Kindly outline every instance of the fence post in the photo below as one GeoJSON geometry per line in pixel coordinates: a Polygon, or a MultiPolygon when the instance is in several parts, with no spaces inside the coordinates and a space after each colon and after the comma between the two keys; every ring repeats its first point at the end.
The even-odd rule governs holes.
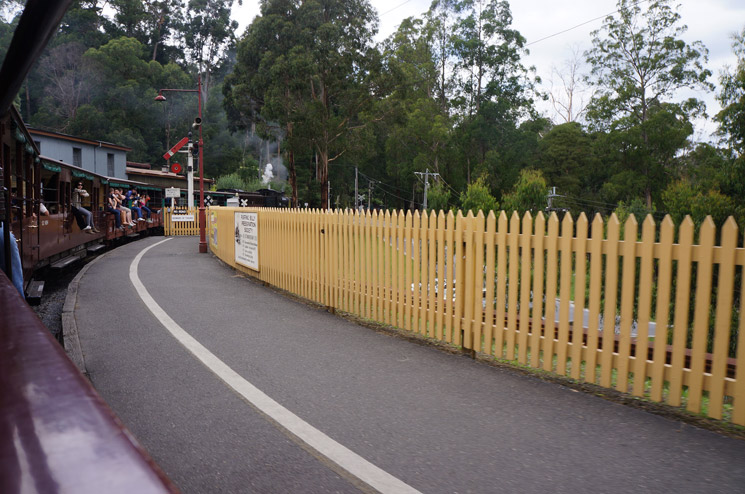
{"type": "Polygon", "coordinates": [[[530,327],[530,282],[532,274],[531,253],[531,241],[532,225],[533,221],[531,213],[528,211],[523,215],[520,237],[521,260],[520,287],[518,351],[518,362],[522,364],[527,364],[528,334],[530,327]]]}
{"type": "Polygon", "coordinates": [[[493,210],[488,213],[486,231],[484,242],[486,246],[486,283],[485,287],[486,291],[484,322],[485,320],[484,341],[485,352],[490,355],[494,355],[493,343],[494,331],[493,331],[495,312],[494,306],[495,302],[495,276],[496,278],[495,265],[496,231],[496,216],[493,210]]]}
{"type": "Polygon", "coordinates": [[[618,256],[620,232],[620,223],[614,212],[608,222],[605,280],[605,294],[603,298],[605,305],[602,335],[601,374],[601,386],[610,388],[612,384],[612,371],[615,340],[615,328],[618,282],[618,256]]]}
{"type": "Polygon", "coordinates": [[[465,269],[462,276],[457,276],[457,286],[465,285],[465,299],[457,305],[463,308],[463,318],[464,322],[461,328],[461,338],[463,350],[473,350],[472,333],[472,328],[474,316],[473,303],[476,279],[475,281],[474,259],[475,255],[474,248],[474,217],[472,211],[469,210],[465,219],[463,227],[463,237],[459,245],[463,245],[464,250],[458,257],[459,263],[465,260],[465,269]]]}
{"type": "Polygon", "coordinates": [[[548,220],[548,235],[546,241],[547,258],[546,265],[546,292],[545,296],[546,304],[546,312],[544,322],[543,368],[544,370],[549,372],[553,371],[554,344],[556,324],[555,325],[556,307],[557,275],[558,241],[559,225],[559,221],[555,212],[552,212],[548,220]]]}
{"type": "Polygon", "coordinates": [[[412,267],[411,286],[413,286],[411,303],[412,307],[412,323],[411,330],[416,333],[420,333],[421,317],[421,312],[420,308],[421,300],[421,274],[422,270],[421,259],[422,254],[420,241],[421,227],[421,216],[417,209],[413,215],[413,220],[411,234],[411,239],[409,242],[411,254],[409,263],[412,267]]]}
{"type": "MultiPolygon", "coordinates": [[[[736,270],[728,267],[735,266],[738,228],[733,217],[729,217],[722,228],[721,243],[722,255],[720,259],[718,278],[716,317],[712,358],[710,401],[708,413],[710,417],[721,419],[722,415],[725,381],[730,339],[730,327],[733,308],[734,275],[736,270]]],[[[738,364],[745,365],[745,361],[739,360],[738,364]]],[[[739,319],[743,318],[742,312],[739,319]]]]}
{"type": "MultiPolygon", "coordinates": [[[[437,216],[437,230],[436,234],[437,238],[437,299],[436,304],[437,310],[435,323],[436,331],[436,339],[446,342],[448,337],[444,327],[447,321],[443,319],[447,313],[445,311],[447,298],[446,272],[449,265],[446,261],[445,248],[445,232],[447,228],[444,212],[440,210],[437,216]]],[[[447,283],[449,283],[449,276],[447,276],[447,283]]]]}
{"type": "Polygon", "coordinates": [[[632,392],[635,396],[643,396],[646,386],[646,363],[648,359],[649,323],[651,316],[651,300],[653,281],[653,255],[654,245],[655,223],[651,215],[647,215],[642,227],[641,264],[639,283],[637,339],[635,349],[634,381],[632,392]]]}
{"type": "MultiPolygon", "coordinates": [[[[473,307],[471,330],[473,340],[471,348],[476,352],[482,351],[482,327],[485,310],[483,289],[484,291],[484,246],[485,218],[483,212],[480,210],[473,220],[472,236],[473,248],[470,252],[473,252],[474,259],[472,272],[474,278],[472,284],[474,291],[472,303],[473,307]]],[[[471,355],[475,357],[475,352],[471,355]]]]}
{"type": "Polygon", "coordinates": [[[711,307],[711,293],[713,258],[713,251],[716,234],[716,227],[711,216],[707,216],[700,228],[699,235],[699,253],[697,260],[694,325],[690,369],[690,376],[688,388],[687,410],[699,414],[701,407],[704,375],[705,371],[707,343],[707,339],[709,332],[709,316],[711,307]]]}
{"type": "Polygon", "coordinates": [[[534,251],[533,295],[532,300],[533,304],[532,321],[531,348],[531,354],[530,365],[535,368],[540,368],[541,344],[541,338],[543,334],[543,305],[544,283],[544,259],[545,255],[544,246],[544,242],[546,233],[545,218],[542,212],[539,212],[534,223],[534,238],[533,245],[534,251]]]}
{"type": "Polygon", "coordinates": [[[656,311],[656,328],[653,355],[653,364],[651,378],[650,398],[655,401],[662,401],[668,336],[669,306],[671,294],[672,266],[672,255],[674,231],[674,225],[670,216],[666,215],[661,224],[660,233],[658,275],[657,285],[658,289],[656,311]]]}
{"type": "Polygon", "coordinates": [[[628,382],[631,338],[631,325],[634,318],[634,304],[636,268],[636,247],[638,224],[633,214],[626,220],[624,228],[625,232],[623,250],[622,286],[620,319],[620,335],[618,343],[618,359],[616,389],[622,392],[627,392],[628,382]]]}
{"type": "Polygon", "coordinates": [[[694,222],[687,215],[680,226],[678,248],[678,265],[676,285],[675,316],[673,326],[673,345],[671,362],[670,385],[668,403],[674,406],[680,406],[682,392],[685,355],[689,317],[689,308],[692,260],[694,228],[694,222]]]}
{"type": "Polygon", "coordinates": [[[569,317],[571,293],[572,265],[572,246],[574,223],[570,213],[566,213],[562,222],[560,247],[561,251],[560,289],[559,296],[560,303],[559,322],[557,349],[557,374],[562,375],[566,375],[568,349],[569,335],[569,317]]]}
{"type": "Polygon", "coordinates": [[[506,360],[514,360],[515,356],[515,348],[517,332],[517,314],[520,260],[519,253],[520,218],[517,211],[513,211],[510,219],[508,239],[508,257],[509,261],[508,266],[508,295],[507,310],[508,314],[507,327],[507,343],[506,360]]]}
{"type": "Polygon", "coordinates": [[[583,211],[578,218],[576,225],[575,263],[574,306],[574,316],[572,337],[571,368],[570,376],[574,379],[579,380],[581,376],[582,360],[582,352],[584,344],[584,321],[585,295],[587,276],[586,266],[587,236],[588,219],[583,211]]]}
{"type": "Polygon", "coordinates": [[[505,318],[507,300],[506,296],[507,278],[507,246],[508,220],[505,211],[501,210],[499,215],[497,233],[497,283],[495,345],[495,356],[501,359],[504,355],[505,318]]]}

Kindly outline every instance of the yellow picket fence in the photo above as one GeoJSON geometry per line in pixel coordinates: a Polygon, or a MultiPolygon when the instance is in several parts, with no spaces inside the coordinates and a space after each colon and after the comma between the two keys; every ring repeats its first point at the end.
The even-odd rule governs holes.
{"type": "Polygon", "coordinates": [[[270,284],[329,307],[481,353],[594,384],[745,425],[745,365],[745,326],[745,299],[743,292],[745,249],[739,246],[737,225],[731,217],[719,233],[710,217],[699,227],[695,244],[696,228],[689,217],[677,229],[668,216],[657,226],[650,215],[640,227],[632,215],[622,226],[614,214],[606,223],[599,215],[590,223],[583,214],[579,218],[536,215],[474,215],[394,213],[236,208],[210,208],[208,223],[211,250],[223,261],[270,284]],[[235,262],[236,212],[258,213],[258,272],[235,262]]]}
{"type": "Polygon", "coordinates": [[[199,227],[198,208],[163,208],[164,234],[167,236],[192,236],[199,235],[199,227]]]}

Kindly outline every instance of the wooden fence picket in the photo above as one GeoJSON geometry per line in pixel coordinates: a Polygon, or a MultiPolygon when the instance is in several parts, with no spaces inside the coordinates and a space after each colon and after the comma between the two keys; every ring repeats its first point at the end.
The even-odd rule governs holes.
{"type": "Polygon", "coordinates": [[[651,318],[651,306],[652,298],[655,224],[652,216],[647,216],[642,227],[642,237],[640,250],[641,260],[639,282],[637,337],[635,349],[633,372],[634,376],[632,392],[635,396],[643,397],[646,389],[646,377],[649,343],[649,325],[651,318]]]}

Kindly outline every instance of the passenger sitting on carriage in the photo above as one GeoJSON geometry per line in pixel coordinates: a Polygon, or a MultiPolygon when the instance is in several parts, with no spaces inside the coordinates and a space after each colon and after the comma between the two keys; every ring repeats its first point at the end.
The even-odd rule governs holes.
{"type": "Polygon", "coordinates": [[[136,189],[133,188],[128,191],[125,196],[127,201],[128,206],[133,212],[133,216],[137,216],[137,221],[145,221],[144,215],[139,203],[139,195],[136,189]]]}
{"type": "Polygon", "coordinates": [[[83,188],[83,182],[78,182],[76,187],[72,193],[72,211],[78,220],[79,224],[84,224],[82,231],[86,233],[98,233],[99,231],[93,223],[93,216],[91,212],[82,207],[82,198],[89,197],[89,193],[83,188]]]}
{"type": "Polygon", "coordinates": [[[125,230],[121,220],[121,212],[117,207],[118,203],[112,190],[107,198],[106,211],[113,214],[115,219],[115,229],[125,230]]]}
{"type": "Polygon", "coordinates": [[[123,205],[125,198],[123,194],[121,189],[114,189],[113,196],[116,202],[116,208],[121,212],[122,218],[122,222],[126,225],[132,227],[136,226],[132,219],[132,214],[131,210],[123,205]]]}
{"type": "Polygon", "coordinates": [[[151,214],[156,213],[157,215],[158,211],[154,210],[148,205],[150,200],[151,200],[150,196],[146,193],[145,193],[139,197],[143,208],[148,210],[147,211],[151,214]]]}
{"type": "Polygon", "coordinates": [[[148,223],[152,223],[153,221],[151,217],[152,211],[147,205],[146,194],[138,195],[136,199],[138,206],[143,212],[146,219],[148,223]]]}

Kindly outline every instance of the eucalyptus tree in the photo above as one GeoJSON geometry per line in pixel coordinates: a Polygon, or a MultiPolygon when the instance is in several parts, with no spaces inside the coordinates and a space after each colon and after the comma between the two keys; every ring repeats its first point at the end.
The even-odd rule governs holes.
{"type": "Polygon", "coordinates": [[[511,145],[519,140],[518,122],[533,116],[534,80],[532,75],[533,69],[524,67],[521,58],[526,53],[525,39],[519,32],[511,27],[512,17],[508,1],[503,0],[449,0],[447,4],[456,20],[451,41],[454,76],[453,107],[458,122],[456,136],[467,176],[487,174],[492,188],[503,189],[507,183],[498,183],[498,178],[504,176],[504,168],[510,168],[508,175],[516,180],[518,171],[513,169],[515,165],[508,161],[511,145]]]}
{"type": "Polygon", "coordinates": [[[262,136],[277,139],[284,137],[286,143],[287,165],[291,190],[291,205],[296,208],[298,203],[297,178],[295,155],[298,146],[307,145],[297,138],[295,130],[301,116],[298,110],[306,96],[306,86],[303,75],[308,72],[307,61],[295,47],[302,44],[301,30],[297,29],[298,2],[294,0],[273,0],[262,2],[260,15],[256,17],[237,46],[237,60],[232,73],[227,76],[223,89],[228,117],[233,127],[244,129],[255,128],[262,136]]]}
{"type": "Polygon", "coordinates": [[[666,170],[671,167],[679,150],[686,145],[693,130],[690,122],[693,117],[704,114],[704,103],[694,98],[676,103],[676,91],[686,88],[709,90],[713,87],[708,81],[711,72],[704,68],[709,53],[700,41],[688,44],[681,38],[687,28],[679,24],[680,16],[670,4],[670,0],[655,0],[644,9],[641,3],[628,0],[618,0],[618,13],[605,18],[601,29],[592,32],[593,48],[585,53],[591,68],[590,82],[595,86],[596,92],[586,114],[592,128],[613,133],[617,151],[621,156],[621,164],[614,180],[616,190],[624,189],[627,178],[634,176],[637,190],[626,190],[627,196],[640,195],[644,197],[648,208],[652,206],[653,192],[662,190],[667,179],[666,170]]]}
{"type": "MultiPolygon", "coordinates": [[[[726,161],[721,173],[722,177],[720,188],[734,198],[742,198],[745,194],[745,26],[742,31],[734,35],[732,46],[737,59],[737,65],[731,70],[724,71],[721,76],[721,90],[717,97],[723,109],[715,116],[720,126],[720,131],[729,145],[733,156],[726,161]]],[[[745,219],[745,211],[741,212],[740,218],[745,219]]]]}
{"type": "Polygon", "coordinates": [[[421,19],[408,18],[402,21],[397,31],[383,43],[383,64],[385,69],[381,77],[384,95],[376,105],[376,113],[382,119],[379,127],[385,143],[386,170],[388,177],[394,180],[397,186],[409,191],[417,180],[413,172],[435,171],[450,180],[449,166],[446,159],[452,126],[447,109],[441,102],[441,80],[436,51],[438,47],[436,41],[438,34],[431,24],[421,19]]]}
{"type": "Polygon", "coordinates": [[[732,35],[732,42],[733,51],[737,58],[737,64],[735,68],[725,70],[720,76],[721,89],[717,97],[723,109],[717,114],[716,119],[720,126],[720,132],[727,140],[734,151],[741,157],[745,154],[745,26],[741,32],[732,35]]]}
{"type": "Polygon", "coordinates": [[[168,38],[172,36],[181,18],[185,15],[183,1],[179,0],[110,0],[109,4],[114,12],[111,28],[113,35],[134,37],[150,48],[152,55],[151,60],[166,61],[163,48],[168,38]]]}
{"type": "Polygon", "coordinates": [[[301,145],[311,146],[317,162],[322,207],[329,205],[328,190],[329,165],[356,145],[350,134],[365,126],[359,116],[371,104],[375,89],[370,84],[371,74],[370,65],[377,60],[372,38],[377,30],[377,17],[368,0],[265,0],[262,4],[262,16],[255,20],[241,44],[235,71],[226,85],[226,104],[234,123],[254,122],[259,123],[279,122],[288,137],[290,148],[295,151],[301,145]]]}
{"type": "Polygon", "coordinates": [[[238,23],[230,18],[234,0],[188,0],[178,30],[187,63],[194,65],[198,74],[202,76],[203,90],[203,99],[207,101],[213,82],[213,75],[226,61],[230,50],[235,46],[238,23]]]}

